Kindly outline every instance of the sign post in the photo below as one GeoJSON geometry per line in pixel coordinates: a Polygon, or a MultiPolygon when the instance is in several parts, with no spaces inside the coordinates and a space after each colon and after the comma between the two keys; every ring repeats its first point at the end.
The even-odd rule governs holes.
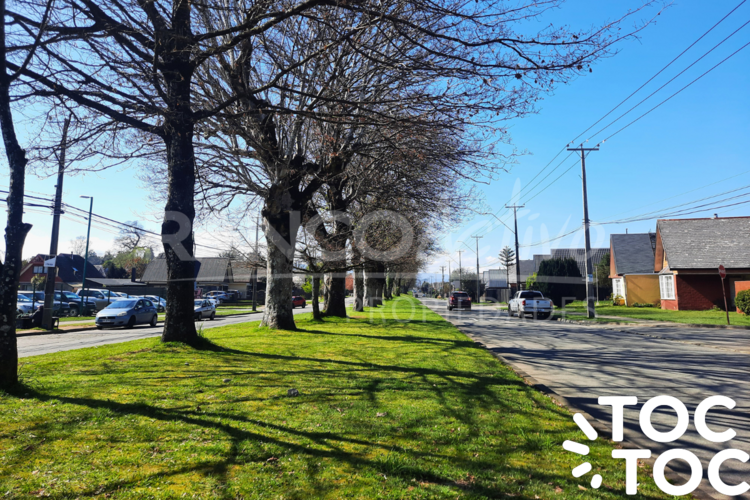
{"type": "Polygon", "coordinates": [[[726,277],[726,271],[724,266],[720,265],[718,269],[721,280],[721,286],[724,299],[725,308],[727,323],[728,326],[730,323],[728,311],[728,307],[725,288],[724,285],[724,280],[726,277]]]}

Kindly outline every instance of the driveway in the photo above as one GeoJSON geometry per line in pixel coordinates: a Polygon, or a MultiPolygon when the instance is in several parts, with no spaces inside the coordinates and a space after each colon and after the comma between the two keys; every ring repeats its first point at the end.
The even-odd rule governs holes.
{"type": "MultiPolygon", "coordinates": [[[[661,326],[657,329],[645,327],[594,326],[526,319],[509,318],[506,312],[487,307],[476,307],[471,311],[447,311],[444,300],[422,299],[423,303],[502,357],[512,366],[522,370],[604,424],[607,429],[611,428],[611,412],[597,403],[598,396],[638,396],[638,406],[625,408],[625,441],[638,447],[652,450],[652,458],[671,448],[687,448],[702,460],[705,479],[709,460],[720,450],[733,447],[750,453],[750,354],[736,351],[737,347],[747,349],[748,344],[736,346],[749,335],[733,330],[723,330],[661,326]],[[672,443],[662,444],[652,442],[642,434],[638,421],[640,407],[649,399],[662,394],[674,396],[687,406],[691,416],[690,426],[683,437],[672,443]],[[737,434],[733,440],[719,444],[710,443],[699,436],[692,422],[694,409],[703,399],[713,395],[723,395],[732,398],[738,404],[733,410],[717,407],[709,413],[707,424],[718,433],[731,426],[737,434]],[[735,343],[725,340],[737,335],[735,343]],[[709,341],[699,346],[702,337],[709,341]]],[[[725,483],[732,485],[750,480],[750,464],[731,460],[724,463],[721,476],[725,483]]],[[[665,432],[675,427],[676,419],[672,410],[656,411],[651,417],[656,429],[665,432]]],[[[690,471],[684,462],[676,460],[670,463],[671,468],[688,476],[690,471]]],[[[729,498],[712,491],[704,481],[699,489],[715,498],[729,498]]]]}
{"type": "MultiPolygon", "coordinates": [[[[94,330],[66,333],[25,336],[18,338],[18,345],[19,357],[25,357],[56,352],[116,343],[150,337],[160,336],[164,327],[160,325],[156,327],[144,326],[137,326],[131,329],[122,329],[94,330]]],[[[214,321],[206,320],[197,323],[203,325],[203,329],[206,329],[248,322],[259,321],[262,317],[262,313],[223,317],[217,317],[214,321]]],[[[312,306],[308,303],[307,308],[297,308],[293,310],[294,314],[312,313],[312,306]]]]}

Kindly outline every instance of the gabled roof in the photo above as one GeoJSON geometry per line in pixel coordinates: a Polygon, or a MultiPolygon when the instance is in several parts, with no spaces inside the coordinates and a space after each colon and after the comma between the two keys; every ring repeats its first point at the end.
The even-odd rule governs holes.
{"type": "MultiPolygon", "coordinates": [[[[60,280],[65,283],[79,283],[82,281],[84,264],[85,258],[75,254],[57,254],[56,259],[57,275],[60,280]]],[[[86,267],[86,274],[87,278],[104,278],[104,276],[93,264],[88,263],[86,267]]],[[[39,254],[30,260],[30,263],[22,271],[23,274],[29,267],[42,265],[43,260],[48,260],[49,256],[44,254],[39,254]]]]}
{"type": "Polygon", "coordinates": [[[615,268],[609,271],[614,275],[654,273],[654,250],[652,246],[652,233],[634,233],[632,234],[611,234],[611,248],[614,256],[615,268]]]}
{"type": "Polygon", "coordinates": [[[750,268],[750,217],[736,217],[732,218],[674,219],[657,221],[657,227],[670,269],[716,269],[720,264],[728,268],[750,268]]]}
{"type": "MultiPolygon", "coordinates": [[[[562,248],[560,249],[551,249],[551,258],[573,258],[577,263],[581,276],[586,276],[586,269],[585,248],[562,248]]],[[[593,267],[595,267],[609,251],[609,248],[591,248],[591,262],[593,267]]],[[[593,268],[590,272],[594,274],[593,268]]]]}
{"type": "MultiPolygon", "coordinates": [[[[228,281],[231,282],[231,271],[228,258],[212,257],[206,257],[195,259],[195,272],[196,282],[201,283],[215,283],[228,281]]],[[[167,264],[165,258],[157,258],[148,264],[141,281],[148,283],[167,283],[167,264]]]]}

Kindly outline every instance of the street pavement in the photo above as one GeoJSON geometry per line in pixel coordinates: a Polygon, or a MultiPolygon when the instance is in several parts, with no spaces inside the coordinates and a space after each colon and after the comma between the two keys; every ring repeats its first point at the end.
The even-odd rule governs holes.
{"type": "MultiPolygon", "coordinates": [[[[625,441],[640,448],[652,450],[652,458],[671,448],[686,448],[700,457],[704,470],[704,480],[698,490],[715,498],[728,498],[713,491],[705,480],[710,459],[722,449],[735,448],[750,453],[750,355],[737,351],[750,345],[750,331],[661,326],[657,327],[587,325],[513,318],[496,308],[476,306],[472,311],[446,311],[446,300],[422,299],[423,303],[506,360],[512,367],[520,369],[611,429],[610,407],[598,406],[598,396],[638,396],[638,405],[624,409],[625,441]],[[687,405],[691,418],[690,425],[683,437],[671,443],[662,444],[651,441],[639,429],[639,409],[648,399],[659,395],[671,395],[687,405]],[[708,414],[707,425],[717,433],[731,427],[738,434],[729,442],[717,444],[708,442],[697,434],[692,418],[696,405],[711,395],[722,395],[732,398],[738,405],[732,410],[717,406],[708,414]]],[[[729,459],[721,468],[721,478],[729,485],[750,482],[750,464],[729,459]]],[[[653,412],[652,421],[657,430],[667,432],[675,426],[676,418],[673,411],[663,407],[653,412]]],[[[690,471],[685,461],[675,460],[668,465],[686,478],[690,471]]],[[[749,493],[740,498],[750,498],[749,493]]]]}
{"type": "MultiPolygon", "coordinates": [[[[151,337],[160,336],[164,325],[160,323],[157,327],[143,326],[137,326],[131,329],[118,328],[114,329],[97,330],[25,336],[18,338],[18,345],[19,357],[25,357],[56,352],[116,343],[151,337]]],[[[222,317],[216,317],[214,321],[208,320],[201,321],[196,324],[202,325],[204,330],[212,328],[262,320],[262,311],[261,313],[222,317]]],[[[312,306],[308,303],[307,308],[295,308],[293,314],[312,313],[312,306]]]]}

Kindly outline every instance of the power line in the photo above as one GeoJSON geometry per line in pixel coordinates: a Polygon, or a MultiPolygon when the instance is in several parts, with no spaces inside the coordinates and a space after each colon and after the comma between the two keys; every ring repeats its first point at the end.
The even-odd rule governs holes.
{"type": "Polygon", "coordinates": [[[570,144],[574,143],[581,136],[594,127],[631,98],[662,73],[681,57],[725,20],[748,0],[743,0],[728,13],[686,48],[639,87],[585,130],[576,136],[570,143],[570,144]]]}
{"type": "MultiPolygon", "coordinates": [[[[649,99],[687,71],[696,64],[750,23],[750,21],[749,20],[705,53],[660,87],[647,96],[624,113],[608,124],[593,134],[585,141],[587,142],[611,126],[649,99]]],[[[686,88],[719,65],[725,61],[722,61],[709,71],[705,73],[682,89],[680,91],[686,88]]],[[[733,55],[732,53],[727,59],[733,55]]]]}

